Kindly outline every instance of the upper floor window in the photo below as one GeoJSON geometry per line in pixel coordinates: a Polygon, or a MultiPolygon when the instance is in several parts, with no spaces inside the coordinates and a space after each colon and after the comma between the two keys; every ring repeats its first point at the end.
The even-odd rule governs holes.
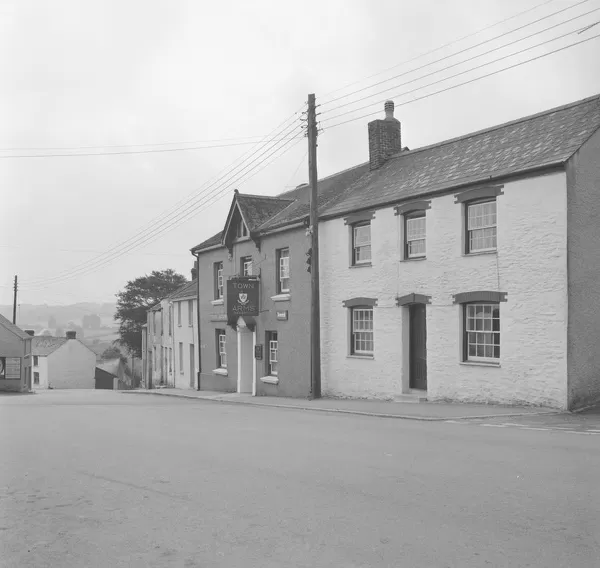
{"type": "Polygon", "coordinates": [[[497,303],[472,303],[464,305],[464,324],[465,360],[469,361],[498,362],[500,355],[500,305],[497,303]]]}
{"type": "Polygon", "coordinates": [[[240,274],[243,276],[251,276],[252,274],[252,257],[250,256],[244,256],[246,257],[241,257],[240,262],[240,274]]]}
{"type": "Polygon", "coordinates": [[[236,234],[237,238],[240,238],[248,236],[248,231],[243,219],[240,218],[237,224],[236,230],[236,234]]]}
{"type": "Polygon", "coordinates": [[[374,347],[373,314],[373,306],[357,306],[351,308],[351,354],[358,355],[373,355],[374,347]]]}
{"type": "Polygon", "coordinates": [[[215,299],[222,299],[224,296],[224,281],[223,266],[223,262],[214,263],[214,279],[215,299]]]}
{"type": "Polygon", "coordinates": [[[290,280],[290,255],[289,248],[286,248],[277,250],[277,281],[278,293],[284,293],[289,292],[290,280]]]}
{"type": "Polygon", "coordinates": [[[182,324],[182,305],[181,307],[182,302],[177,302],[177,320],[178,326],[181,326],[182,324]]]}
{"type": "Polygon", "coordinates": [[[33,359],[33,364],[34,366],[38,366],[39,362],[39,356],[35,356],[34,354],[33,359]]]}
{"type": "Polygon", "coordinates": [[[419,212],[407,213],[405,216],[405,259],[426,257],[426,220],[425,211],[417,211],[419,212]]]}
{"type": "Polygon", "coordinates": [[[353,254],[352,263],[355,265],[369,263],[371,260],[371,222],[364,222],[352,225],[352,246],[353,254]]]}
{"type": "Polygon", "coordinates": [[[167,315],[168,319],[168,331],[170,337],[172,334],[172,327],[173,315],[172,304],[169,304],[168,313],[167,315]]]}
{"type": "Polygon", "coordinates": [[[470,203],[466,204],[466,224],[467,232],[466,239],[467,253],[494,251],[497,247],[497,227],[496,200],[470,203]]]}
{"type": "Polygon", "coordinates": [[[193,326],[193,300],[188,300],[187,305],[188,303],[188,326],[193,326]]]}

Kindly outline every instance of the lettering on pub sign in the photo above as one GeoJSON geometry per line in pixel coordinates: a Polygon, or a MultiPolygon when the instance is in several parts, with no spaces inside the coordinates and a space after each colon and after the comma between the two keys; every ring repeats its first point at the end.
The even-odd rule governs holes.
{"type": "Polygon", "coordinates": [[[235,320],[240,316],[259,316],[259,281],[255,279],[233,278],[227,281],[227,315],[230,320],[235,320]]]}

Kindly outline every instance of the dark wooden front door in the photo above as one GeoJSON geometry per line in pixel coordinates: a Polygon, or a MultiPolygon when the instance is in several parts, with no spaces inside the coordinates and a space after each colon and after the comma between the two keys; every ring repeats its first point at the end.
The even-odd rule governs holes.
{"type": "Polygon", "coordinates": [[[426,344],[426,308],[425,304],[415,304],[410,307],[410,377],[409,384],[410,388],[427,390],[427,367],[426,344]]]}

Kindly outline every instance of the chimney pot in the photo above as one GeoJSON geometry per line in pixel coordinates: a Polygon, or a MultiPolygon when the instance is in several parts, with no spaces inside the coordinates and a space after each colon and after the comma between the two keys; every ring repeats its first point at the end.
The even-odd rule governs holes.
{"type": "Polygon", "coordinates": [[[68,340],[75,339],[76,339],[76,331],[67,331],[66,333],[66,337],[68,340]]]}
{"type": "Polygon", "coordinates": [[[384,119],[389,120],[390,120],[394,118],[394,110],[395,106],[393,101],[389,100],[385,102],[384,107],[386,118],[384,119]]]}

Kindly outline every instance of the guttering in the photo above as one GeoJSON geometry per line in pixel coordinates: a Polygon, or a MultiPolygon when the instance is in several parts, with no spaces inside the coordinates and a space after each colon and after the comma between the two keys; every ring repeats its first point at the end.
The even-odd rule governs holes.
{"type": "Polygon", "coordinates": [[[196,264],[196,272],[197,288],[196,292],[197,316],[197,357],[198,361],[197,384],[197,390],[200,391],[201,383],[201,371],[202,367],[201,352],[201,326],[200,295],[200,270],[199,251],[196,255],[192,249],[192,255],[194,256],[196,264]]]}
{"type": "Polygon", "coordinates": [[[207,251],[216,250],[222,248],[226,248],[225,246],[220,243],[217,243],[219,244],[208,246],[210,247],[204,247],[200,249],[196,247],[191,249],[190,250],[191,254],[196,258],[196,255],[207,251]]]}
{"type": "Polygon", "coordinates": [[[391,199],[381,203],[373,204],[363,207],[352,208],[331,214],[324,214],[320,215],[320,220],[327,220],[342,217],[351,213],[367,210],[373,210],[387,208],[405,202],[452,193],[458,190],[472,186],[497,182],[516,178],[527,177],[534,173],[543,172],[551,173],[553,171],[564,171],[566,162],[564,159],[559,162],[555,162],[522,170],[517,172],[494,175],[476,179],[472,181],[465,182],[450,186],[446,185],[440,188],[429,191],[425,191],[408,196],[391,199]]]}
{"type": "Polygon", "coordinates": [[[283,232],[294,229],[299,228],[306,228],[306,225],[304,221],[299,221],[295,220],[288,223],[272,229],[263,232],[259,232],[258,235],[261,237],[265,237],[275,233],[283,232]]]}

